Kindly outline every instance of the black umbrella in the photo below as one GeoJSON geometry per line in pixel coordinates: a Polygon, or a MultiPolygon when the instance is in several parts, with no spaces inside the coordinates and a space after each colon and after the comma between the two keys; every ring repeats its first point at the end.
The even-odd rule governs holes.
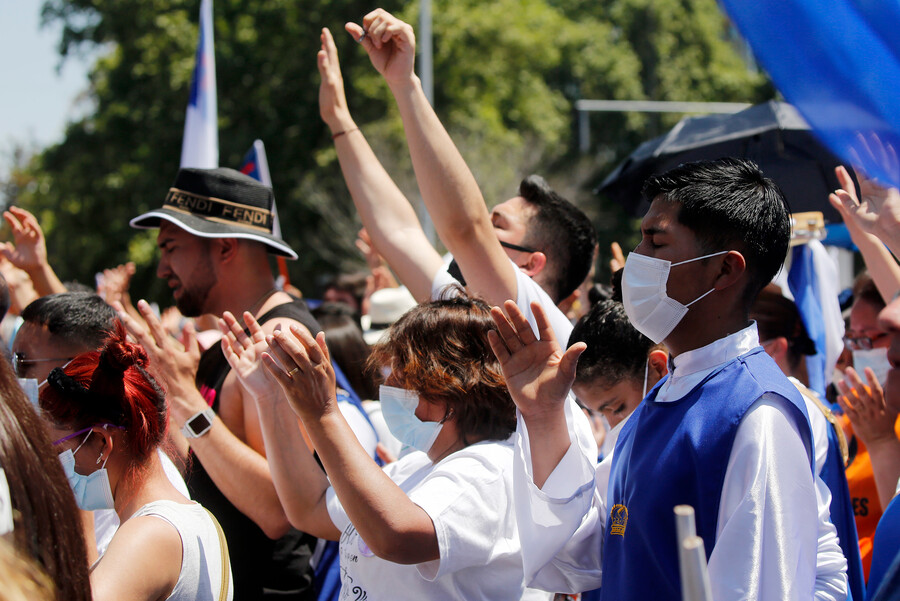
{"type": "Polygon", "coordinates": [[[645,180],[652,175],[659,174],[686,162],[725,157],[749,158],[758,164],[766,176],[774,180],[782,188],[792,212],[821,211],[827,222],[840,222],[841,218],[828,202],[828,194],[839,187],[833,168],[842,162],[814,137],[808,125],[793,106],[782,102],[770,101],[733,114],[720,114],[683,118],[669,133],[642,144],[609,175],[595,192],[606,196],[622,205],[633,216],[643,216],[650,204],[641,198],[640,191],[645,180]]]}

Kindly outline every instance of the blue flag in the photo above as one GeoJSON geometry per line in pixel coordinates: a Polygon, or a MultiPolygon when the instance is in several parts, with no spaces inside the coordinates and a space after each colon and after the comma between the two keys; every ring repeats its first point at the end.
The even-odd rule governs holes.
{"type": "Polygon", "coordinates": [[[897,1],[835,0],[823,3],[818,0],[722,0],[723,7],[752,48],[754,54],[785,98],[798,109],[820,139],[848,164],[858,163],[869,174],[890,185],[900,186],[900,175],[880,151],[870,152],[874,135],[878,140],[877,146],[900,151],[900,38],[900,5],[897,1]]]}

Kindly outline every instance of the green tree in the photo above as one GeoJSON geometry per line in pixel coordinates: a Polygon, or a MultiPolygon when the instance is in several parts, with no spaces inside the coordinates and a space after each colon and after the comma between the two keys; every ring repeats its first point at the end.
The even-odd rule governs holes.
{"type": "MultiPolygon", "coordinates": [[[[608,115],[593,122],[598,154],[585,158],[573,153],[573,100],[590,97],[719,100],[755,100],[764,86],[762,78],[746,69],[727,39],[727,24],[712,0],[616,0],[605,4],[578,0],[434,0],[435,107],[492,202],[512,196],[521,176],[536,170],[592,212],[602,231],[632,226],[616,208],[603,205],[587,191],[602,170],[667,121],[654,122],[641,115],[608,115]]],[[[51,258],[63,278],[90,282],[95,271],[129,259],[139,264],[134,293],[170,301],[154,275],[155,232],[136,232],[127,226],[129,218],[160,204],[178,168],[185,110],[197,36],[198,0],[45,0],[44,19],[63,23],[60,56],[87,49],[101,53],[90,75],[91,113],[69,126],[63,141],[39,153],[16,177],[29,185],[6,185],[5,199],[34,210],[46,229],[51,258]]],[[[255,137],[265,141],[285,238],[301,256],[291,267],[292,280],[312,295],[325,276],[360,264],[352,245],[358,222],[342,179],[328,132],[318,117],[316,55],[321,27],[330,26],[338,42],[351,109],[386,166],[411,199],[417,195],[400,122],[387,90],[356,43],[340,30],[346,20],[359,20],[373,5],[354,0],[244,2],[240,0],[216,0],[214,9],[221,165],[236,167],[255,137]]],[[[416,25],[419,4],[390,0],[381,4],[416,25]]]]}

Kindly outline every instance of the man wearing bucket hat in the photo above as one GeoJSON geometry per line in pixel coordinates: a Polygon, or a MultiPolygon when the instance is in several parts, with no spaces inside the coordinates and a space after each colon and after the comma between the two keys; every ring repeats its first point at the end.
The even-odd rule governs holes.
{"type": "MultiPolygon", "coordinates": [[[[262,599],[271,596],[295,599],[315,598],[309,560],[314,539],[290,527],[277,496],[265,456],[265,449],[257,409],[231,372],[218,344],[200,355],[190,325],[186,331],[186,350],[165,334],[146,302],[137,303],[146,325],[137,323],[120,310],[120,317],[151,355],[155,368],[165,376],[174,426],[184,435],[180,448],[193,455],[186,478],[193,498],[215,513],[226,535],[234,573],[235,599],[262,599]]],[[[280,237],[273,234],[274,198],[272,189],[231,168],[199,169],[181,168],[161,207],[132,219],[131,226],[142,229],[159,228],[157,243],[161,253],[156,274],[169,285],[180,312],[189,317],[210,313],[219,316],[228,311],[239,318],[245,311],[254,315],[267,334],[298,324],[315,335],[321,329],[303,302],[277,289],[267,254],[274,254],[296,259],[297,255],[280,237]]]]}

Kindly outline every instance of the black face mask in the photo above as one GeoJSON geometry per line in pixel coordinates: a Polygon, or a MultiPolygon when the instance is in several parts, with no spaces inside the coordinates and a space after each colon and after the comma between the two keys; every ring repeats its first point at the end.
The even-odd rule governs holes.
{"type": "MultiPolygon", "coordinates": [[[[456,259],[453,259],[448,266],[447,270],[449,274],[462,285],[465,287],[466,283],[456,259]]],[[[501,246],[513,250],[529,253],[539,252],[539,250],[528,247],[500,241],[501,246]]]]}

